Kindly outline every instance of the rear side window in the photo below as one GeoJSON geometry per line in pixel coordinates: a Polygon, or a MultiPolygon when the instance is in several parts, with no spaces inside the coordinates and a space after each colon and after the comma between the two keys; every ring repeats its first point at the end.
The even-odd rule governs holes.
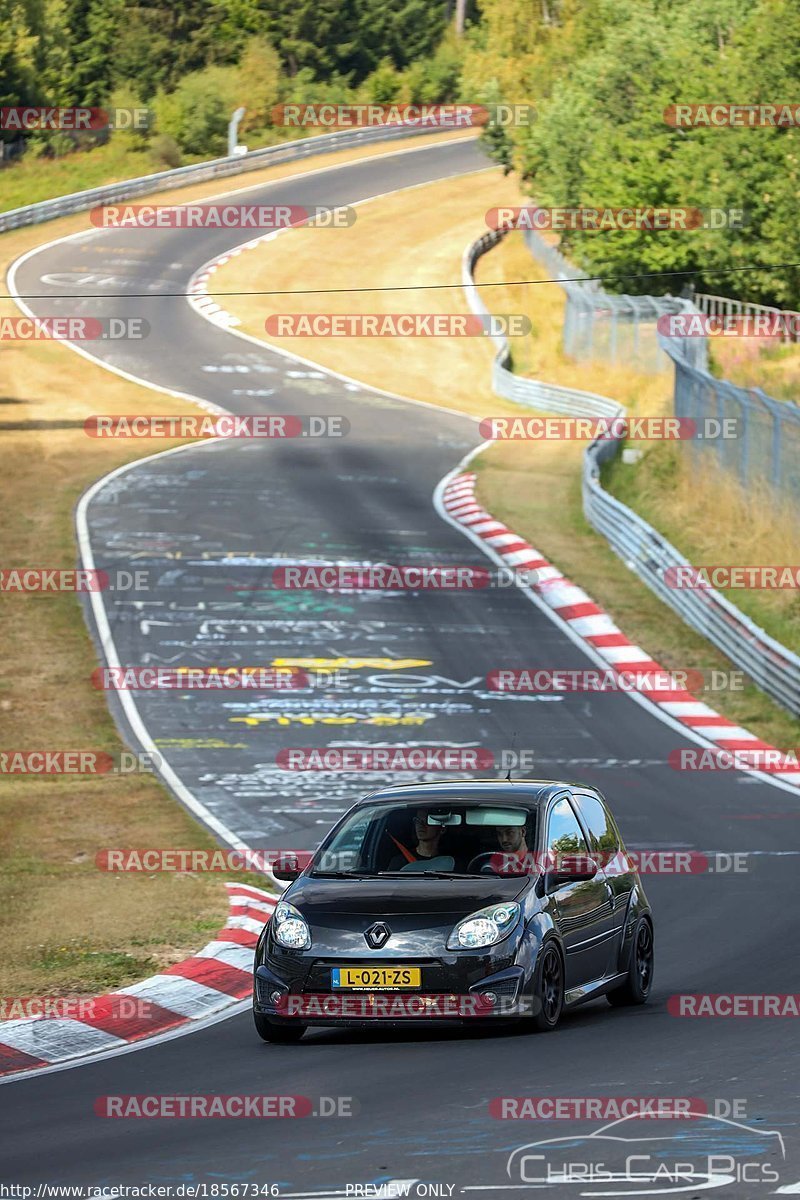
{"type": "Polygon", "coordinates": [[[610,814],[601,801],[596,797],[585,794],[576,794],[574,799],[584,824],[588,831],[591,852],[614,855],[622,848],[619,832],[610,814]]]}

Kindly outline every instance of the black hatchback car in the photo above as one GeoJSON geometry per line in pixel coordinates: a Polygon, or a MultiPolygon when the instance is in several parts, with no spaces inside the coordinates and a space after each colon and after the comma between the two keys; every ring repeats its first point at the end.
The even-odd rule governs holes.
{"type": "Polygon", "coordinates": [[[290,882],[260,936],[255,953],[254,1018],[258,1035],[270,1042],[298,1041],[308,1025],[356,1025],[414,1020],[515,1017],[543,1031],[555,1028],[563,1010],[603,995],[615,1006],[646,1002],[653,979],[654,945],[651,908],[603,797],[591,787],[550,781],[468,781],[387,787],[360,800],[336,824],[303,870],[286,866],[275,875],[290,882]]]}

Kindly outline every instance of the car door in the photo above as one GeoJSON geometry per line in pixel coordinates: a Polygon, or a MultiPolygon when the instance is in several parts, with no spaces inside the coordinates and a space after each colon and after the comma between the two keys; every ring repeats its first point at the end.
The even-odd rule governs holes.
{"type": "MultiPolygon", "coordinates": [[[[610,970],[614,950],[615,920],[611,889],[601,868],[593,879],[568,881],[559,884],[550,894],[550,904],[566,950],[565,981],[567,990],[584,985],[602,977],[610,970]]],[[[564,793],[551,801],[546,818],[545,847],[549,863],[556,863],[566,854],[590,857],[589,846],[568,795],[564,793]]]]}
{"type": "Polygon", "coordinates": [[[629,865],[619,831],[610,812],[601,797],[592,793],[574,791],[573,801],[588,838],[590,853],[602,867],[611,890],[614,913],[614,923],[618,948],[623,933],[627,909],[636,878],[633,870],[626,869],[629,865]]]}

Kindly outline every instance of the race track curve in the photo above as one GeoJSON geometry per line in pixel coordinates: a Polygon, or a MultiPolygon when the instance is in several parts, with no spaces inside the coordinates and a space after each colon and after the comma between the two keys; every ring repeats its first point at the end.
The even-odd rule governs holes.
{"type": "MultiPolygon", "coordinates": [[[[255,696],[139,692],[141,720],[183,785],[217,821],[250,846],[312,846],[352,798],[387,778],[281,772],[275,758],[283,747],[420,742],[534,750],[537,775],[586,779],[609,797],[629,846],[752,852],[747,873],[646,878],[657,922],[657,975],[652,1002],[638,1011],[611,1010],[603,1000],[567,1017],[556,1035],[446,1030],[356,1033],[313,1030],[298,1047],[271,1047],[257,1041],[248,1012],[163,1044],[0,1087],[3,1179],[23,1184],[278,1184],[282,1195],[345,1195],[347,1186],[400,1179],[442,1184],[441,1195],[529,1195],[505,1170],[512,1149],[538,1139],[590,1133],[598,1121],[515,1122],[492,1119],[488,1101],[497,1096],[667,1096],[743,1102],[742,1127],[700,1120],[693,1125],[696,1143],[762,1165],[765,1152],[758,1130],[781,1130],[786,1141],[779,1181],[724,1180],[712,1194],[747,1198],[799,1180],[796,1065],[788,1050],[795,1030],[788,1020],[680,1020],[667,1013],[667,996],[682,992],[797,992],[796,855],[797,799],[789,792],[737,773],[676,773],[666,765],[669,750],[688,744],[682,735],[624,694],[502,697],[485,690],[486,672],[499,667],[582,667],[586,655],[516,588],[451,594],[276,593],[267,587],[274,564],[326,560],[487,564],[476,547],[436,514],[431,498],[437,484],[479,440],[475,422],[345,383],[210,325],[184,301],[159,294],[184,290],[199,265],[246,239],[241,231],[96,231],[44,247],[20,264],[14,281],[21,295],[100,294],[101,299],[27,301],[34,311],[146,316],[153,329],[147,341],[93,347],[96,357],[155,385],[191,395],[236,413],[341,414],[351,426],[342,440],[218,441],[152,459],[119,475],[97,490],[86,511],[97,566],[146,569],[153,586],[142,596],[107,596],[108,621],[122,663],[255,665],[277,658],[415,660],[405,672],[367,664],[314,693],[255,696]],[[114,1120],[95,1116],[95,1100],[107,1094],[264,1093],[352,1097],[355,1116],[290,1120],[114,1120]],[[353,718],[332,730],[325,717],[353,718]]],[[[267,203],[342,204],[486,166],[474,143],[458,142],[368,159],[241,192],[238,199],[267,203]]],[[[547,1190],[556,1195],[631,1195],[630,1184],[608,1183],[590,1189],[557,1183],[547,1190]]],[[[115,701],[114,712],[133,745],[134,737],[115,701]]]]}

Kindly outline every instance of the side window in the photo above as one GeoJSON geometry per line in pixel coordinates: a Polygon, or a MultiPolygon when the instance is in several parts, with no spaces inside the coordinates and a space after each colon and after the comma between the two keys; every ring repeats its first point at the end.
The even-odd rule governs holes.
{"type": "Polygon", "coordinates": [[[567,798],[565,797],[556,802],[550,811],[548,825],[547,843],[549,856],[554,860],[565,854],[588,855],[588,849],[577,819],[567,798]]]}
{"type": "Polygon", "coordinates": [[[586,794],[577,794],[574,799],[589,834],[592,853],[602,853],[613,857],[621,848],[620,836],[612,817],[599,798],[586,794]]]}
{"type": "Polygon", "coordinates": [[[342,829],[333,842],[324,850],[318,851],[314,860],[314,869],[318,871],[352,871],[360,869],[363,865],[362,861],[369,833],[375,828],[366,815],[360,820],[354,820],[342,829]]]}

